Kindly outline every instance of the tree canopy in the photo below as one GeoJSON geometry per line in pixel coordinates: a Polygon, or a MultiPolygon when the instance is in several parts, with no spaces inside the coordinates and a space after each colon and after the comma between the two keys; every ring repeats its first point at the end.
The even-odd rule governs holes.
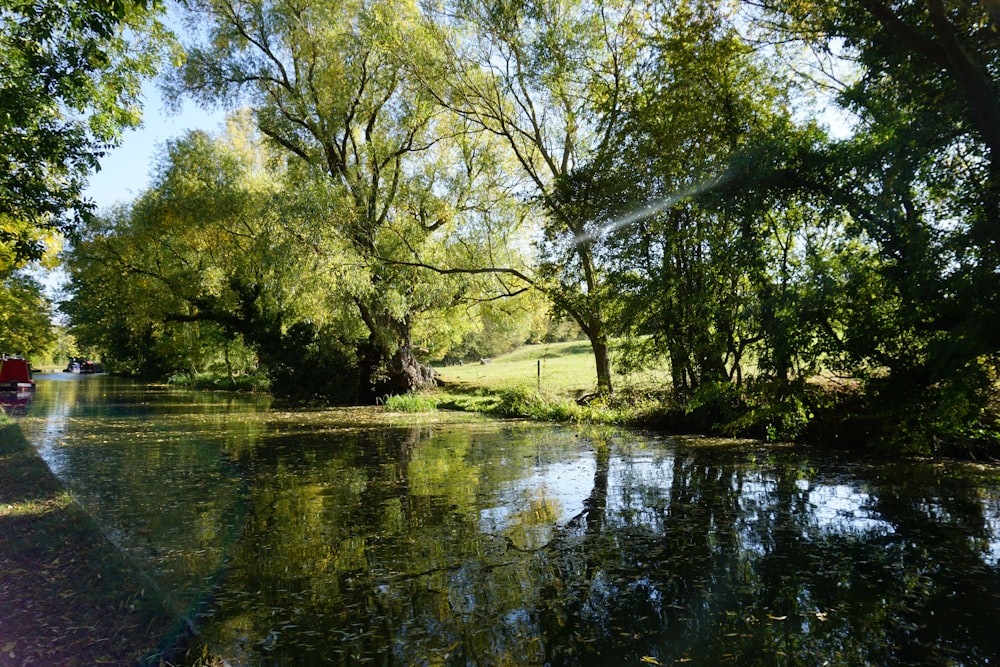
{"type": "Polygon", "coordinates": [[[403,56],[404,47],[416,61],[434,44],[422,37],[419,6],[406,1],[390,0],[375,3],[323,2],[306,6],[284,2],[191,2],[193,16],[204,18],[212,33],[204,43],[191,47],[187,62],[175,81],[176,89],[207,98],[249,104],[260,131],[311,176],[322,176],[329,200],[337,203],[328,216],[316,224],[349,243],[359,264],[350,297],[355,310],[369,333],[367,342],[357,349],[359,366],[375,396],[429,385],[433,374],[416,359],[413,348],[414,313],[421,309],[423,275],[405,264],[427,244],[435,244],[457,217],[478,215],[476,208],[463,206],[488,171],[482,161],[470,162],[467,130],[454,119],[444,116],[403,56]]]}
{"type": "Polygon", "coordinates": [[[93,212],[82,194],[88,178],[99,166],[99,158],[120,139],[122,129],[138,125],[140,118],[140,85],[153,74],[164,53],[167,34],[159,20],[160,5],[150,0],[126,0],[111,3],[91,0],[4,0],[0,5],[0,59],[5,64],[0,79],[0,273],[42,257],[47,234],[71,231],[93,212]]]}
{"type": "Polygon", "coordinates": [[[836,397],[817,398],[817,376],[855,385],[842,426],[866,440],[930,450],[945,439],[989,437],[998,370],[1000,174],[997,14],[986,5],[925,0],[902,2],[712,2],[708,0],[584,2],[380,1],[193,0],[185,4],[198,29],[170,83],[173,93],[244,109],[241,131],[223,139],[194,134],[168,147],[156,183],[130,206],[93,225],[73,250],[74,295],[68,307],[81,334],[133,360],[156,349],[156,372],[199,364],[193,341],[210,357],[237,344],[285,385],[320,387],[332,372],[348,378],[354,399],[418,389],[434,383],[426,363],[489,348],[482,337],[538,335],[538,299],[545,299],[551,314],[574,320],[593,348],[597,392],[610,397],[612,363],[631,370],[666,365],[672,401],[707,428],[791,437],[816,426],[815,414],[836,397]],[[829,135],[806,99],[819,95],[855,119],[850,131],[829,135]],[[804,69],[804,53],[829,70],[804,69]],[[313,376],[295,374],[304,367],[327,369],[313,376]]]}

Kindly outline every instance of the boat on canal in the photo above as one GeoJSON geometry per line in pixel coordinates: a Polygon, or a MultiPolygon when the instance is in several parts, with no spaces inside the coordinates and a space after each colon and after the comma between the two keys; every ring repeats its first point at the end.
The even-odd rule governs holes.
{"type": "Polygon", "coordinates": [[[4,358],[0,367],[0,391],[21,393],[33,391],[35,387],[30,364],[27,360],[19,358],[4,358]]]}

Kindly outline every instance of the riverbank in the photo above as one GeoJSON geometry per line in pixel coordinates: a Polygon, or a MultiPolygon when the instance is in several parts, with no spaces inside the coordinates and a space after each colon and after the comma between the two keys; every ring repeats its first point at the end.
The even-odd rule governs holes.
{"type": "Polygon", "coordinates": [[[1000,461],[1000,412],[995,407],[961,429],[942,429],[940,435],[899,428],[896,416],[867,403],[865,395],[852,388],[844,388],[815,383],[801,383],[793,389],[784,391],[779,387],[761,385],[749,390],[726,384],[697,394],[692,401],[678,402],[669,393],[626,390],[609,397],[588,394],[577,400],[558,393],[526,386],[494,389],[452,385],[446,381],[430,392],[385,398],[384,404],[389,411],[412,412],[440,409],[478,412],[499,417],[516,417],[549,422],[609,424],[678,435],[685,434],[799,444],[856,453],[861,456],[895,458],[901,455],[992,462],[1000,461]]]}
{"type": "MultiPolygon", "coordinates": [[[[827,449],[853,452],[865,457],[895,458],[900,455],[991,462],[1000,462],[1000,405],[992,405],[976,419],[963,424],[915,424],[900,421],[899,407],[873,405],[870,398],[851,383],[833,383],[822,380],[784,384],[758,383],[749,388],[726,383],[710,385],[681,402],[671,392],[629,387],[607,397],[581,389],[532,387],[529,383],[492,385],[481,378],[457,380],[439,376],[437,388],[403,395],[387,396],[378,401],[387,411],[414,413],[445,410],[480,413],[502,418],[524,418],[544,422],[617,425],[669,434],[748,439],[815,446],[827,449]]],[[[180,383],[190,388],[219,389],[204,382],[180,383]]]]}
{"type": "Polygon", "coordinates": [[[87,514],[58,481],[23,436],[17,424],[0,424],[0,667],[108,665],[132,665],[154,650],[171,627],[172,619],[145,584],[141,573],[109,542],[87,514]]]}

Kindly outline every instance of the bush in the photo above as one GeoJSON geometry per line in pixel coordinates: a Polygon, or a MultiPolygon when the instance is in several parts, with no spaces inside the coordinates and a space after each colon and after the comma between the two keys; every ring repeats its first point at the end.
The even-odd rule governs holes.
{"type": "Polygon", "coordinates": [[[263,392],[269,389],[269,381],[266,375],[260,374],[230,376],[223,372],[208,372],[199,374],[181,373],[176,373],[167,377],[167,383],[197,389],[250,392],[263,392]]]}
{"type": "Polygon", "coordinates": [[[994,456],[1000,447],[996,417],[989,408],[996,391],[993,380],[984,372],[974,367],[932,383],[923,376],[914,380],[901,374],[869,381],[864,390],[870,413],[878,417],[879,427],[873,430],[871,441],[873,447],[879,450],[921,455],[966,455],[976,450],[994,456]]]}
{"type": "Polygon", "coordinates": [[[399,395],[393,395],[385,397],[383,404],[385,410],[392,412],[406,412],[410,413],[429,412],[436,411],[438,406],[438,399],[425,394],[410,392],[410,393],[399,395]]]}
{"type": "Polygon", "coordinates": [[[507,416],[530,417],[540,412],[543,401],[537,392],[524,387],[502,388],[497,394],[497,403],[494,410],[498,413],[507,416]]]}
{"type": "Polygon", "coordinates": [[[497,395],[497,401],[490,411],[504,416],[523,417],[545,421],[581,421],[584,416],[584,410],[574,402],[567,399],[552,398],[537,390],[524,386],[507,388],[500,390],[497,395]]]}
{"type": "Polygon", "coordinates": [[[747,436],[761,438],[771,441],[795,441],[801,437],[814,417],[813,411],[809,406],[808,389],[804,382],[791,382],[767,380],[757,381],[751,380],[740,388],[738,416],[724,425],[723,431],[730,435],[747,436]]]}
{"type": "Polygon", "coordinates": [[[269,339],[259,348],[262,364],[266,369],[270,380],[272,393],[277,397],[299,403],[320,402],[353,403],[362,395],[361,380],[357,359],[353,349],[337,338],[335,331],[309,323],[299,322],[292,326],[287,332],[269,339]]]}

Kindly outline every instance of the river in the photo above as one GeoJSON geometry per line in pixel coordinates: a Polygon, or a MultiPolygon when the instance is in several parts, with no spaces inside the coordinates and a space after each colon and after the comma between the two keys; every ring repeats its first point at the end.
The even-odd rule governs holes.
{"type": "Polygon", "coordinates": [[[1000,657],[1000,467],[959,463],[858,461],[812,450],[752,442],[670,437],[621,429],[543,425],[462,414],[392,415],[375,408],[282,410],[263,398],[190,391],[115,379],[60,375],[39,376],[37,393],[20,423],[24,434],[117,546],[146,572],[169,606],[197,626],[196,650],[216,664],[245,665],[989,665],[1000,657]]]}

